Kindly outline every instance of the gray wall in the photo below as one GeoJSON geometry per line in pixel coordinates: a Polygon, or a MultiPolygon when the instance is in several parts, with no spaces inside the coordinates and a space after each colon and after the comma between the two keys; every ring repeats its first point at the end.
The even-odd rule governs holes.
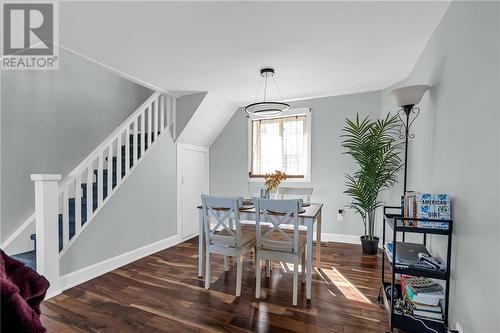
{"type": "MultiPolygon", "coordinates": [[[[499,241],[500,232],[498,207],[500,182],[499,175],[499,132],[500,56],[499,52],[500,36],[500,4],[496,2],[452,2],[448,10],[406,81],[382,91],[382,112],[396,109],[387,95],[396,86],[427,83],[433,86],[425,95],[420,105],[422,112],[412,128],[417,137],[411,143],[409,154],[409,189],[432,192],[443,192],[451,194],[453,198],[452,212],[454,221],[453,246],[452,252],[451,317],[450,326],[454,327],[458,320],[465,332],[497,332],[500,326],[498,301],[500,276],[498,256],[500,252],[499,241]]],[[[431,252],[445,257],[445,238],[434,236],[430,242],[431,252]]],[[[403,187],[398,185],[386,199],[392,203],[398,203],[403,187]]]]}
{"type": "Polygon", "coordinates": [[[202,92],[182,96],[177,99],[176,104],[176,138],[178,138],[187,124],[206,96],[207,94],[206,92],[202,92]]]}
{"type": "Polygon", "coordinates": [[[167,131],[147,154],[131,175],[123,184],[64,255],[61,259],[61,274],[66,274],[144,246],[177,234],[176,199],[176,147],[167,131]]]}
{"type": "MultiPolygon", "coordinates": [[[[363,235],[363,227],[359,216],[347,210],[343,222],[336,222],[336,211],[350,201],[344,193],[344,174],[352,171],[355,167],[353,160],[347,156],[343,156],[339,138],[346,117],[354,118],[358,112],[361,116],[369,115],[373,117],[378,117],[380,113],[380,92],[367,93],[314,99],[292,102],[291,108],[312,106],[312,179],[311,184],[299,184],[303,186],[311,185],[314,189],[312,201],[324,203],[322,231],[328,233],[352,235],[363,235]]],[[[210,148],[210,188],[211,194],[218,195],[248,195],[247,117],[243,109],[239,109],[214,143],[210,148]]]]}
{"type": "Polygon", "coordinates": [[[2,206],[0,228],[2,241],[18,228],[34,211],[34,186],[30,178],[31,173],[60,173],[63,177],[70,171],[99,144],[143,102],[152,94],[150,90],[119,77],[100,66],[61,49],[60,54],[60,67],[58,71],[3,71],[1,78],[1,189],[2,206]]]}

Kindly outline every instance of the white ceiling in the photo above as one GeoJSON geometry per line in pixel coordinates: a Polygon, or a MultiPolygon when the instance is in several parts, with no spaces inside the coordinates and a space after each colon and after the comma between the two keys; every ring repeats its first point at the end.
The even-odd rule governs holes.
{"type": "Polygon", "coordinates": [[[449,2],[371,2],[61,2],[60,7],[60,44],[152,85],[171,91],[208,91],[232,103],[242,104],[254,101],[259,83],[258,69],[264,65],[276,67],[276,78],[284,99],[288,100],[378,90],[404,79],[411,70],[448,6],[449,2]]]}

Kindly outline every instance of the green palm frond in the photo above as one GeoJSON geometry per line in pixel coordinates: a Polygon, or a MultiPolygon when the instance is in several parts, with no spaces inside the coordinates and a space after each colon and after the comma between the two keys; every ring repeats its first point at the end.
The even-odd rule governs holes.
{"type": "Polygon", "coordinates": [[[374,231],[373,220],[375,210],[383,204],[377,199],[380,192],[393,186],[398,180],[397,174],[403,165],[400,155],[402,148],[402,142],[397,142],[398,131],[400,126],[398,118],[389,114],[384,118],[372,121],[368,116],[361,120],[358,113],[355,120],[346,119],[346,124],[341,135],[344,154],[350,155],[360,168],[351,175],[346,175],[346,185],[347,189],[344,193],[348,194],[352,199],[350,207],[362,216],[366,231],[368,227],[368,235],[372,240],[374,231]],[[368,226],[365,223],[368,217],[368,226]]]}

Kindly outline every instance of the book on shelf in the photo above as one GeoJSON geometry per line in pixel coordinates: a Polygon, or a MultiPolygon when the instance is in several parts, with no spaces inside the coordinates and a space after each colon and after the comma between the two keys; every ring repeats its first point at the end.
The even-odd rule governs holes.
{"type": "Polygon", "coordinates": [[[443,314],[441,313],[424,311],[420,310],[413,310],[413,314],[414,316],[423,318],[428,319],[433,319],[442,320],[443,318],[443,314]]]}
{"type": "MultiPolygon", "coordinates": [[[[434,194],[430,193],[423,193],[411,191],[407,191],[403,198],[403,217],[412,219],[411,218],[425,219],[425,218],[441,220],[451,220],[451,198],[448,194],[442,193],[438,193],[434,194]]],[[[410,226],[424,228],[448,229],[449,227],[447,222],[424,221],[417,221],[407,220],[403,222],[406,226],[410,226]]]]}
{"type": "Polygon", "coordinates": [[[442,286],[433,280],[429,278],[417,277],[410,277],[405,279],[406,285],[411,289],[414,294],[422,294],[439,292],[443,290],[442,286]]]}
{"type": "Polygon", "coordinates": [[[409,301],[411,305],[411,306],[414,310],[418,310],[432,312],[441,313],[442,311],[442,309],[440,305],[439,304],[434,306],[432,305],[422,304],[417,302],[411,301],[409,301]]]}
{"type": "Polygon", "coordinates": [[[408,299],[408,300],[422,304],[428,305],[435,306],[439,305],[441,299],[444,299],[445,297],[444,293],[441,291],[434,292],[418,293],[414,293],[412,289],[410,288],[408,284],[406,284],[405,293],[408,299]]]}
{"type": "Polygon", "coordinates": [[[443,317],[443,312],[440,304],[442,299],[444,298],[444,294],[442,291],[442,286],[435,281],[428,278],[414,277],[406,275],[402,275],[400,276],[402,290],[405,296],[405,306],[409,313],[420,318],[442,321],[443,317]]]}
{"type": "Polygon", "coordinates": [[[416,227],[419,228],[438,229],[443,230],[447,230],[449,229],[449,225],[448,222],[428,221],[416,221],[416,227]]]}

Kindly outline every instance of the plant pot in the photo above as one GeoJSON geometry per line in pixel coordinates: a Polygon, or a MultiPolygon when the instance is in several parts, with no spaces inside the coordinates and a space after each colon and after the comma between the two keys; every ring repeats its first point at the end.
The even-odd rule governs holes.
{"type": "Polygon", "coordinates": [[[363,254],[372,255],[373,255],[377,254],[378,248],[379,238],[375,236],[373,240],[369,240],[367,236],[361,236],[360,238],[362,246],[362,250],[363,254]]]}

